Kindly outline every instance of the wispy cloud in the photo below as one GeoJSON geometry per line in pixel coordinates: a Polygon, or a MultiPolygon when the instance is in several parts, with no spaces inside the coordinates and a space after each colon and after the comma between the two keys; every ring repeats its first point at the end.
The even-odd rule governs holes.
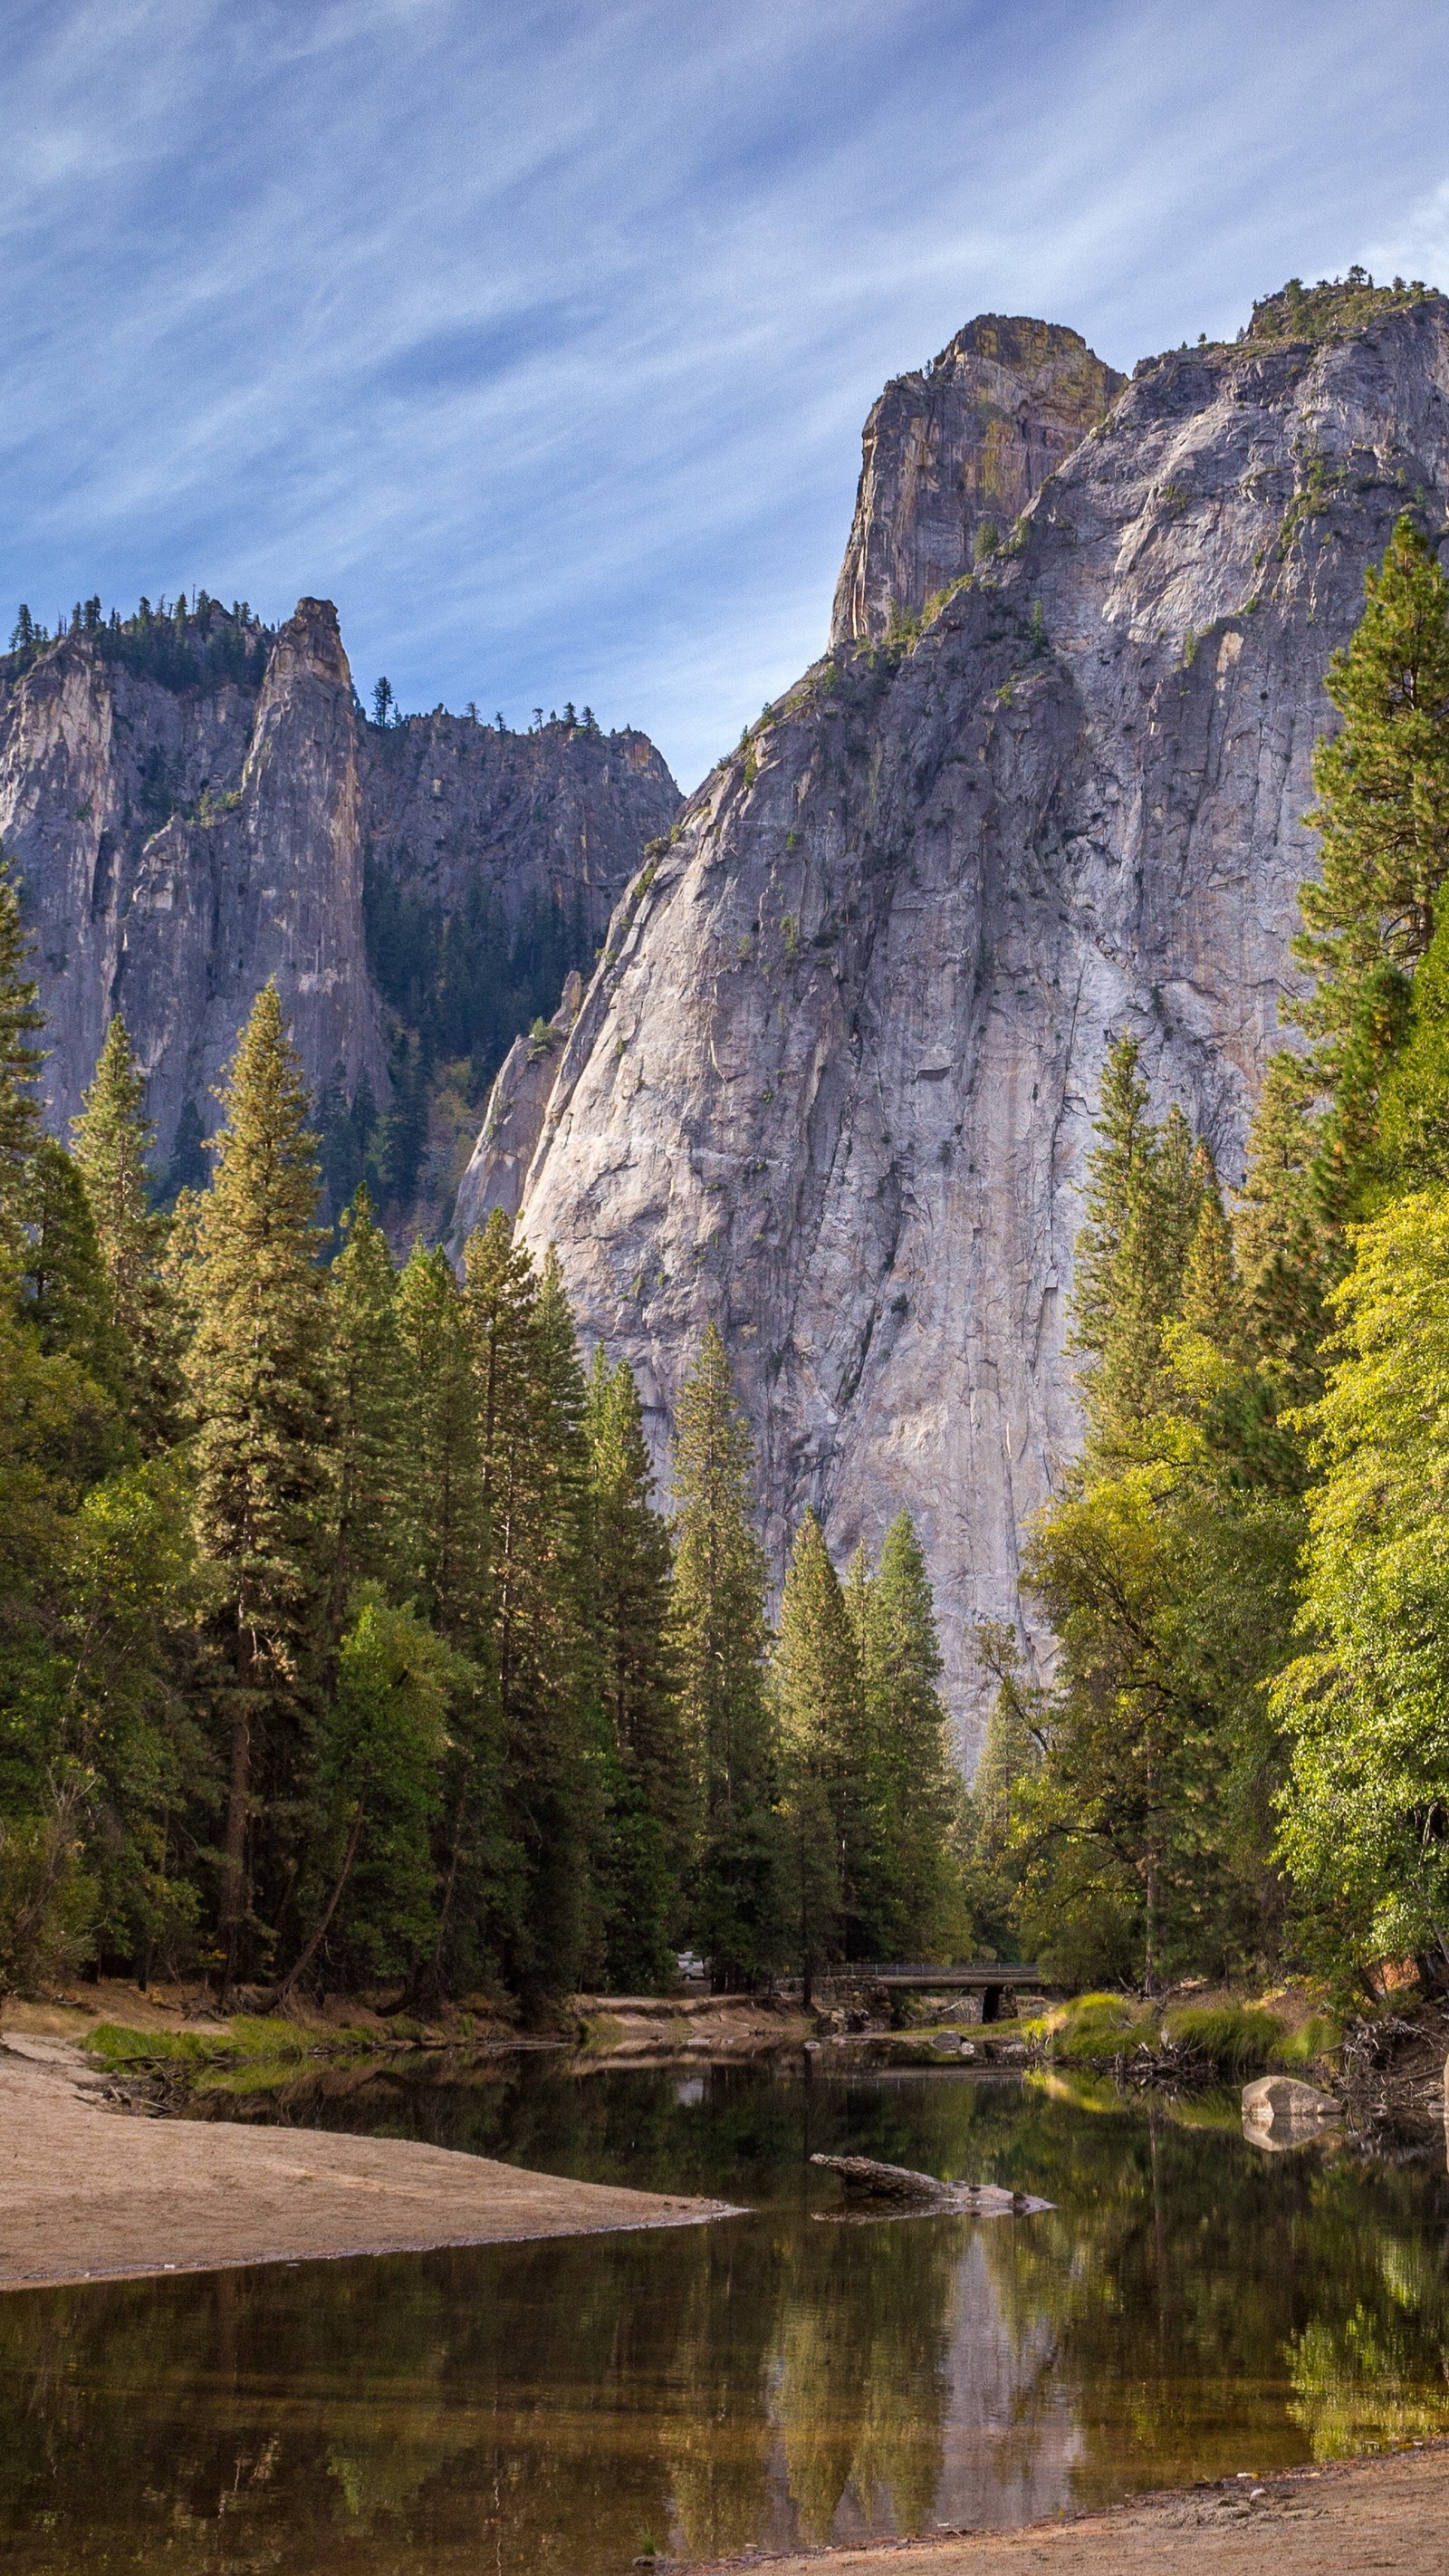
{"type": "Polygon", "coordinates": [[[0,173],[1,596],[46,614],[92,588],[121,601],[198,582],[281,614],[303,588],[336,596],[362,686],[385,667],[406,705],[477,700],[514,718],[569,697],[650,729],[687,782],[820,646],[854,484],[861,418],[884,378],[930,355],[975,310],[1030,311],[1073,322],[1118,365],[1177,338],[1237,327],[1255,292],[1364,257],[1420,274],[1449,267],[1449,155],[1441,135],[1449,23],[1435,5],[1366,13],[1359,0],[1196,0],[867,0],[602,0],[590,9],[557,0],[190,0],[22,0],[8,18],[7,159],[0,173]]]}

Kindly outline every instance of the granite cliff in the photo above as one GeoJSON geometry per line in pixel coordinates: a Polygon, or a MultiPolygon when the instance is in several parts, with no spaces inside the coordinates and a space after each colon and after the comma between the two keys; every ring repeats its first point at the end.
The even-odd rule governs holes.
{"type": "Polygon", "coordinates": [[[1019,1533],[1072,1452],[1077,1430],[1064,1313],[1094,1099],[1109,1036],[1126,1028],[1140,1040],[1159,1106],[1180,1099],[1233,1175],[1284,984],[1297,885],[1314,863],[1305,814],[1326,661],[1360,614],[1363,574],[1406,504],[1441,532],[1449,496],[1449,302],[1409,292],[1317,309],[1299,334],[1277,298],[1238,342],[1145,360],[1124,387],[1070,334],[990,316],[876,405],[830,650],[708,778],[632,884],[570,1031],[474,1158],[471,1205],[521,1186],[521,1228],[535,1250],[556,1241],[585,1332],[633,1362],[661,1449],[673,1398],[707,1319],[725,1332],[758,1433],[773,1561],[807,1503],[820,1509],[838,1559],[909,1504],[923,1531],[968,1755],[980,1712],[969,1634],[981,1615],[1016,1616],[1019,1533]],[[1017,524],[994,553],[975,534],[998,489],[1017,524]]]}
{"type": "Polygon", "coordinates": [[[566,970],[591,962],[608,918],[649,837],[668,827],[680,800],[662,760],[643,736],[567,719],[518,735],[439,711],[380,726],[362,716],[332,605],[306,598],[276,634],[203,598],[189,611],[102,625],[97,601],[60,639],[27,645],[0,663],[0,840],[19,862],[47,1016],[49,1118],[60,1134],[79,1105],[110,1015],[124,1014],[138,1050],[163,1158],[216,1124],[215,1088],[258,987],[275,974],[311,1084],[337,1108],[367,1097],[382,1111],[411,1089],[413,1169],[400,1175],[399,1206],[455,1183],[454,1132],[520,1026],[553,1003],[566,970]]]}

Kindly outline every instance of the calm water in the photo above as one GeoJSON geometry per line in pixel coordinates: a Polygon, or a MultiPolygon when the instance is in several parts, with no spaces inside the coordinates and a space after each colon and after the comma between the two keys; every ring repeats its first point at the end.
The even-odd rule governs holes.
{"type": "Polygon", "coordinates": [[[1428,2166],[1377,2168],[1320,2149],[1269,2158],[1208,2107],[1177,2118],[959,2075],[825,2080],[748,2069],[567,2074],[536,2058],[445,2083],[415,2080],[295,2097],[292,2118],[432,2139],[586,2177],[701,2190],[749,2202],[754,2215],[702,2229],[15,2294],[0,2299],[0,2544],[10,2576],[83,2570],[276,2571],[282,2576],[613,2576],[649,2546],[698,2555],[1046,2514],[1162,2484],[1324,2455],[1449,2426],[1449,2183],[1428,2166]],[[1024,2185],[1057,2205],[1032,2221],[828,2223],[834,2187],[804,2163],[813,2148],[865,2152],[959,2177],[1024,2185]]]}

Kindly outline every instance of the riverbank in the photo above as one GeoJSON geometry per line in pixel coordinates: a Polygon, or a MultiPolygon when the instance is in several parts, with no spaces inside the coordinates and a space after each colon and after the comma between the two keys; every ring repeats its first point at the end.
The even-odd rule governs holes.
{"type": "Polygon", "coordinates": [[[65,2040],[6,2029],[0,2051],[0,2289],[692,2224],[731,2213],[728,2203],[572,2181],[429,2145],[298,2129],[272,2130],[135,2116],[106,2102],[108,2080],[65,2040]]]}
{"type": "Polygon", "coordinates": [[[1107,2512],[1006,2530],[932,2536],[923,2539],[689,2564],[689,2576],[726,2576],[726,2570],[767,2569],[770,2576],[1024,2576],[1043,2569],[1073,2576],[1159,2576],[1162,2570],[1182,2570],[1186,2576],[1261,2576],[1266,2561],[1277,2576],[1320,2576],[1329,2565],[1342,2576],[1449,2576],[1449,2443],[1433,2442],[1394,2456],[1338,2463],[1133,2499],[1107,2512]]]}

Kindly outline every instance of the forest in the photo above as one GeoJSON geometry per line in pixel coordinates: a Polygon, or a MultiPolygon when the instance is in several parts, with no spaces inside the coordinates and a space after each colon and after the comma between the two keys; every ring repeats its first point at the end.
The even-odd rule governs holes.
{"type": "Polygon", "coordinates": [[[419,2003],[479,1992],[534,2019],[581,1985],[647,1992],[674,1980],[681,1944],[701,1953],[717,1986],[747,1987],[836,1958],[950,1948],[961,1940],[960,1791],[950,1753],[930,1592],[908,1516],[840,1584],[813,1517],[800,1530],[772,1636],[748,1433],[719,1336],[707,1334],[677,1405],[670,1513],[657,1509],[637,1390],[627,1365],[596,1350],[586,1371],[555,1259],[538,1269],[498,1212],[468,1243],[460,1279],[441,1250],[417,1244],[399,1270],[362,1187],[333,1231],[318,1223],[321,1182],[311,1107],[271,983],[259,995],[229,1071],[207,1184],[157,1211],[142,1079],[122,1020],[112,1021],[69,1151],[40,1131],[40,1026],[15,881],[0,879],[0,1988],[37,1990],[86,1966],[150,1978],[201,1970],[221,1996],[366,1989],[419,2003]]]}
{"type": "Polygon", "coordinates": [[[1314,776],[1321,877],[1303,887],[1289,1042],[1269,1062],[1235,1191],[1178,1104],[1156,1117],[1137,1041],[1120,1035],[1104,1069],[1072,1303],[1084,1442],[1028,1536],[1025,1584],[1047,1655],[1004,1625],[977,1634],[995,1705],[971,1791],[953,1764],[929,1584],[908,1514],[840,1576],[813,1514],[799,1527],[772,1627],[750,1435],[719,1334],[706,1334],[677,1400],[668,1493],[656,1495],[638,1391],[625,1360],[583,1356],[555,1257],[538,1264],[496,1212],[453,1267],[420,1241],[398,1266],[363,1185],[327,1227],[313,1114],[272,985],[261,991],[230,1068],[205,1183],[158,1210],[142,1082],[123,1023],[113,1021],[68,1151],[40,1128],[41,1030],[13,872],[0,890],[0,1993],[94,1969],[196,1974],[276,2005],[299,1988],[509,1998],[531,2020],[580,1987],[654,1991],[692,1948],[722,1989],[888,1956],[1037,1958],[1057,1983],[1142,1985],[1307,1968],[1362,1992],[1391,1959],[1449,1983],[1449,581],[1409,515],[1369,578],[1362,624],[1332,665],[1314,776]]]}
{"type": "Polygon", "coordinates": [[[1154,1121],[1135,1043],[1121,1036],[1105,1070],[1073,1296],[1085,1444],[1030,1538],[1026,1579],[1058,1649],[1046,1683],[1000,1627],[980,1639],[999,1689],[975,1796],[980,1900],[1067,1979],[1145,1984],[1301,1966],[1372,1992],[1382,1963],[1414,1960],[1430,1988],[1449,1982],[1449,737],[1449,585],[1431,544],[1407,514],[1367,582],[1364,617],[1325,683],[1340,722],[1319,740],[1313,769],[1322,876],[1300,888],[1299,983],[1286,1008],[1298,1040],[1269,1059],[1238,1192],[1225,1196],[1208,1149],[1177,1105],[1154,1121]]]}

